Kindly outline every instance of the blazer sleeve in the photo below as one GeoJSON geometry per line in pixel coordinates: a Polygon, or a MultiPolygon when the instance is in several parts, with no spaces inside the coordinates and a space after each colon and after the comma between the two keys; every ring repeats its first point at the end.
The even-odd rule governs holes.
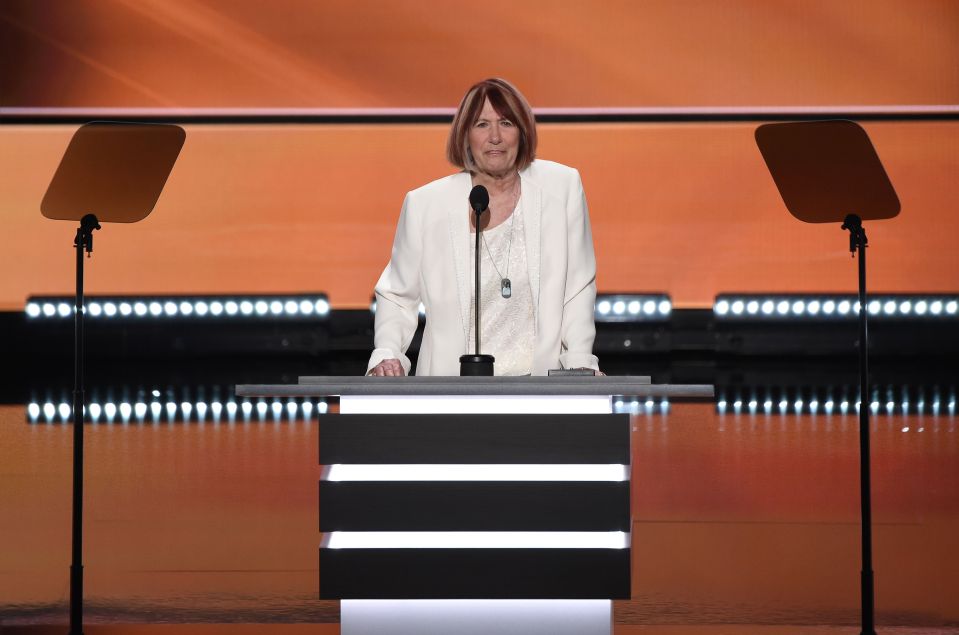
{"type": "Polygon", "coordinates": [[[411,203],[411,195],[407,193],[399,218],[390,260],[375,286],[376,309],[374,324],[374,349],[368,364],[367,373],[383,360],[394,358],[400,361],[407,375],[410,373],[411,361],[405,354],[418,327],[419,306],[421,299],[422,228],[411,203]]]}
{"type": "Polygon", "coordinates": [[[598,358],[592,353],[595,336],[594,310],[596,295],[596,264],[588,210],[583,186],[578,172],[574,171],[574,177],[567,201],[567,233],[568,265],[561,332],[560,362],[563,368],[578,368],[585,367],[599,370],[598,358]]]}

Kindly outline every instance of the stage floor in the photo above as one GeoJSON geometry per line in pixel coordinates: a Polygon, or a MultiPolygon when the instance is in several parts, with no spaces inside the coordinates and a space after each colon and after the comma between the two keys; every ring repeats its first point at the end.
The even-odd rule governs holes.
{"type": "MultiPolygon", "coordinates": [[[[614,603],[616,634],[679,635],[684,634],[855,633],[859,617],[859,501],[857,417],[849,415],[718,414],[711,404],[671,404],[667,413],[659,410],[633,415],[633,599],[614,603]]],[[[318,601],[317,422],[270,420],[248,422],[95,424],[87,427],[85,571],[87,634],[216,635],[223,633],[338,633],[338,603],[318,601]]],[[[883,410],[873,418],[874,556],[877,625],[889,633],[959,633],[959,442],[955,415],[889,415],[883,410]]],[[[24,406],[0,406],[0,625],[4,633],[66,632],[70,553],[70,425],[27,422],[24,406]]]]}

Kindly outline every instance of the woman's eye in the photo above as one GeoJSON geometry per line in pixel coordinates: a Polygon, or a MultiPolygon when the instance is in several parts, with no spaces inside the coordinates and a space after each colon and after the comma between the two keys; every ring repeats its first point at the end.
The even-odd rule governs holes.
{"type": "Polygon", "coordinates": [[[475,127],[480,128],[486,127],[488,126],[488,122],[482,121],[475,123],[475,127]]]}
{"type": "Polygon", "coordinates": [[[507,120],[503,120],[499,123],[501,123],[501,125],[509,127],[513,126],[513,124],[511,121],[507,120]]]}

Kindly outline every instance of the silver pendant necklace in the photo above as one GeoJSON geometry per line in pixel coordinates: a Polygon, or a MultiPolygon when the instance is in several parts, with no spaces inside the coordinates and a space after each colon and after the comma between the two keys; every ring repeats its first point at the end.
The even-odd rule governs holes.
{"type": "Polygon", "coordinates": [[[511,215],[507,257],[505,268],[506,276],[501,273],[494,259],[487,243],[485,232],[483,235],[483,241],[494,268],[501,279],[501,294],[503,298],[508,299],[512,296],[511,281],[508,277],[511,253],[511,248],[515,216],[517,212],[514,203],[514,209],[511,215]]]}

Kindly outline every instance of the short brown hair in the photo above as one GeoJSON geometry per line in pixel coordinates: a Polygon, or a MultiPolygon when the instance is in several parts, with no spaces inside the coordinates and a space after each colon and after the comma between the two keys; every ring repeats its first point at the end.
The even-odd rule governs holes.
{"type": "Polygon", "coordinates": [[[478,119],[487,98],[498,115],[514,123],[520,131],[520,142],[515,166],[518,171],[528,166],[535,158],[537,143],[537,136],[534,115],[525,97],[511,83],[499,78],[491,78],[476,83],[467,91],[460,104],[454,117],[448,139],[446,153],[448,161],[455,166],[470,172],[476,171],[476,166],[470,151],[468,139],[469,131],[478,119]]]}

